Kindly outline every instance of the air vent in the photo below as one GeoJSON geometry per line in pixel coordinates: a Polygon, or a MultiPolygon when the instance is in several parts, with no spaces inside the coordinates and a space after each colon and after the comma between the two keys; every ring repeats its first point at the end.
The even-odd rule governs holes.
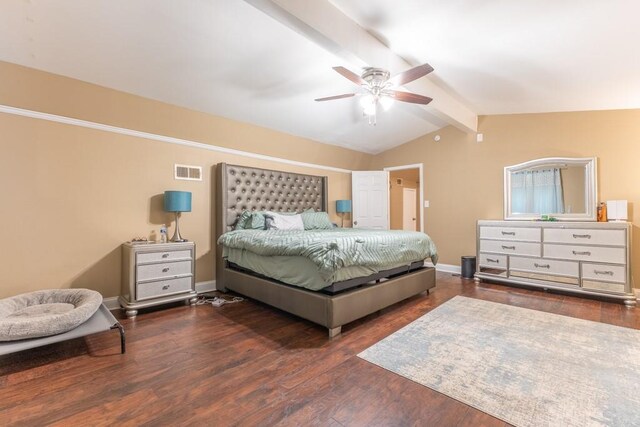
{"type": "Polygon", "coordinates": [[[194,166],[186,165],[174,164],[174,176],[176,180],[183,180],[202,181],[202,167],[198,166],[194,166]]]}
{"type": "Polygon", "coordinates": [[[403,179],[401,178],[396,178],[396,184],[400,186],[404,185],[403,184],[403,179]]]}

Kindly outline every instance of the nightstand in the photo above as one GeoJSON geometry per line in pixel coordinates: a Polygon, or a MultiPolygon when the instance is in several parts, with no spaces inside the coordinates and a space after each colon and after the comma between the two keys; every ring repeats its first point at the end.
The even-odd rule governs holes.
{"type": "Polygon", "coordinates": [[[122,286],[119,302],[129,318],[136,317],[138,309],[183,300],[187,301],[194,306],[197,300],[195,288],[195,245],[192,241],[179,243],[153,244],[137,244],[125,243],[122,247],[122,286]]]}

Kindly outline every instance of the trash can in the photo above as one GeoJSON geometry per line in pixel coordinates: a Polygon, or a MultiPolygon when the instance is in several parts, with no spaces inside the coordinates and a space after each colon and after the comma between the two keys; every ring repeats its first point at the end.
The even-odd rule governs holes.
{"type": "Polygon", "coordinates": [[[476,256],[461,256],[461,277],[468,279],[473,279],[476,269],[476,256]]]}

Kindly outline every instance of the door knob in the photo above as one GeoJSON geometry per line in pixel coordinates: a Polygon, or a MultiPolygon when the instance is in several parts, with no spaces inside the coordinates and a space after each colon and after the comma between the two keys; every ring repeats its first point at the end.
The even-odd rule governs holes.
{"type": "Polygon", "coordinates": [[[355,220],[353,223],[354,226],[358,224],[357,220],[356,222],[355,220]]]}

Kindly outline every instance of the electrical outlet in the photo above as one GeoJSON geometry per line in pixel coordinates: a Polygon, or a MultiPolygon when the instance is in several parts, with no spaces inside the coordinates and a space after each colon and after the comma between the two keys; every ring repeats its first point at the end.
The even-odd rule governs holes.
{"type": "Polygon", "coordinates": [[[425,208],[429,208],[430,206],[430,202],[427,200],[424,201],[424,206],[425,208]]]}

